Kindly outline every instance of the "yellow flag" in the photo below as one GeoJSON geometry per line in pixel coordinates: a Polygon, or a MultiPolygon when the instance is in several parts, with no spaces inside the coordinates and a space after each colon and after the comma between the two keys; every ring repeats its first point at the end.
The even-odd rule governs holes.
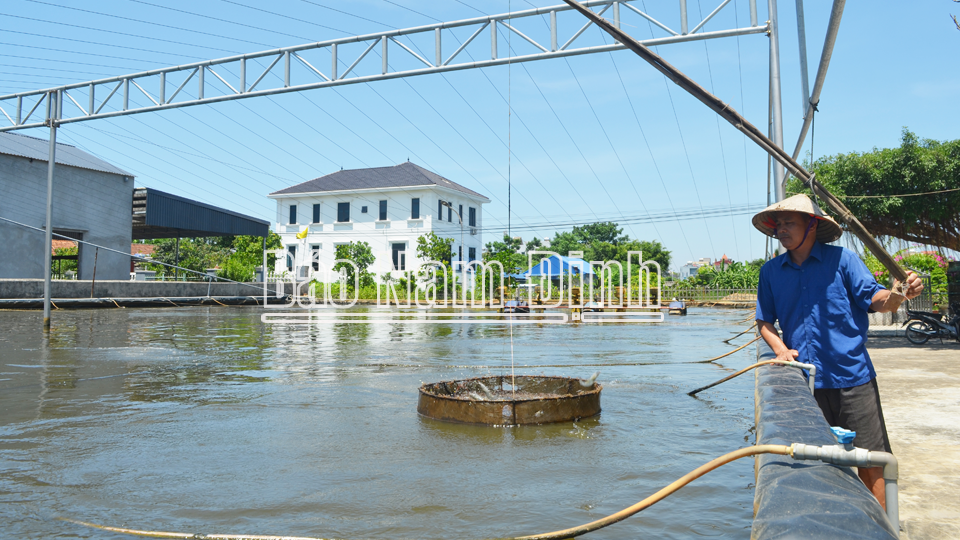
{"type": "Polygon", "coordinates": [[[300,232],[296,235],[296,238],[301,239],[303,239],[307,237],[308,232],[309,228],[305,228],[300,232]]]}

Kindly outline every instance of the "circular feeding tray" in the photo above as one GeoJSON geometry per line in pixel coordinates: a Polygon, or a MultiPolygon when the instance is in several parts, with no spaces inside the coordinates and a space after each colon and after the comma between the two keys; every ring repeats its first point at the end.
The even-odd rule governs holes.
{"type": "Polygon", "coordinates": [[[503,425],[537,424],[572,421],[600,414],[600,393],[603,387],[593,381],[585,381],[575,378],[544,376],[511,376],[505,375],[421,384],[419,391],[418,412],[424,416],[440,420],[474,424],[503,425]]]}

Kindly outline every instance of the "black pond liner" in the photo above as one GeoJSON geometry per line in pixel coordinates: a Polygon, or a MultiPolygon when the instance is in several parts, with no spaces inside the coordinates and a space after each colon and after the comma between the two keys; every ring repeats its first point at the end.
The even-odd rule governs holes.
{"type": "MultiPolygon", "coordinates": [[[[788,456],[767,454],[758,456],[755,464],[756,478],[752,540],[787,539],[897,539],[896,531],[879,504],[851,468],[814,461],[796,461],[788,456]]],[[[836,440],[811,393],[802,370],[765,364],[756,370],[755,397],[757,433],[757,445],[788,445],[795,443],[818,445],[835,445],[836,440]]],[[[760,342],[758,360],[775,358],[769,347],[760,342]]]]}

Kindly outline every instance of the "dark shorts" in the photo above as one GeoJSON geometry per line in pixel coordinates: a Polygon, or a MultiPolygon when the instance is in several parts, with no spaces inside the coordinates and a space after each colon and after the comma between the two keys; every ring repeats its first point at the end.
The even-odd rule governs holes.
{"type": "Polygon", "coordinates": [[[892,452],[886,430],[881,407],[877,383],[875,378],[867,383],[855,387],[839,389],[816,389],[814,396],[828,423],[832,426],[837,426],[857,432],[853,442],[856,447],[874,451],[892,452]]]}

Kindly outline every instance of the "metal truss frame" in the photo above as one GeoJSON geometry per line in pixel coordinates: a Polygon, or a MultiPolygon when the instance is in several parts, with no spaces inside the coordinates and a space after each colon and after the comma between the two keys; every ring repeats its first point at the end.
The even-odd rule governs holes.
{"type": "MultiPolygon", "coordinates": [[[[38,90],[0,96],[0,112],[10,125],[0,126],[0,132],[48,126],[50,130],[47,183],[44,302],[43,328],[46,333],[50,330],[52,242],[52,210],[57,128],[63,124],[241,99],[374,81],[626,49],[620,43],[572,46],[594,23],[577,20],[571,28],[580,28],[561,44],[557,14],[573,10],[568,4],[299,45],[38,90]],[[460,54],[488,28],[490,59],[464,61],[460,54]],[[549,15],[549,35],[538,40],[519,30],[521,20],[549,15]],[[508,45],[505,56],[497,48],[507,32],[518,35],[520,47],[532,47],[538,52],[522,53],[508,45]],[[426,58],[413,41],[414,36],[429,40],[433,36],[433,60],[426,58]],[[330,70],[325,74],[305,57],[326,54],[330,70]],[[378,74],[375,62],[361,62],[379,45],[381,60],[378,74]],[[176,100],[187,86],[195,78],[197,96],[176,100]],[[151,102],[146,106],[131,102],[131,86],[151,102]],[[451,39],[460,44],[453,53],[444,57],[442,44],[451,39]],[[452,30],[474,27],[469,37],[461,42],[452,30]],[[248,86],[247,81],[248,67],[255,73],[263,67],[261,61],[268,64],[248,86]],[[266,88],[265,80],[271,73],[283,83],[266,88]],[[340,48],[364,47],[358,55],[342,54],[340,48]],[[33,115],[43,105],[45,119],[31,122],[33,115]],[[344,71],[338,70],[344,56],[352,61],[344,71]],[[391,52],[399,53],[399,61],[390,65],[391,52]],[[282,61],[283,77],[272,71],[282,61]],[[108,92],[106,97],[97,101],[98,89],[108,92]],[[168,98],[168,85],[177,85],[168,98]]],[[[621,28],[621,7],[635,14],[660,30],[665,35],[641,41],[644,45],[651,46],[762,33],[771,36],[771,95],[777,98],[770,112],[774,119],[780,119],[779,94],[779,53],[777,47],[776,0],[767,0],[771,18],[762,25],[758,25],[756,0],[749,0],[751,26],[704,32],[704,26],[732,1],[724,0],[689,31],[688,24],[687,0],[679,0],[680,24],[679,32],[630,3],[636,0],[584,0],[582,5],[598,10],[599,16],[611,10],[614,26],[621,28]]],[[[782,147],[782,136],[775,142],[782,147]]]]}
{"type": "MultiPolygon", "coordinates": [[[[576,46],[577,41],[594,23],[578,20],[562,38],[556,16],[573,8],[567,5],[553,6],[305,44],[49,88],[0,96],[0,121],[6,120],[10,125],[0,126],[0,132],[78,122],[212,103],[413,76],[625,49],[620,43],[576,46]],[[464,50],[484,34],[489,46],[489,59],[465,59],[464,50]],[[541,37],[547,25],[521,32],[518,21],[540,16],[549,16],[549,33],[541,37]],[[411,40],[415,37],[433,42],[432,54],[422,52],[411,40]],[[522,39],[513,48],[499,47],[508,32],[522,39]],[[379,49],[380,62],[361,62],[375,49],[379,49]],[[146,98],[147,104],[141,105],[131,102],[131,91],[146,98]],[[462,42],[453,33],[454,29],[473,30],[462,42]],[[46,100],[45,118],[30,121],[46,100]],[[443,43],[459,43],[452,53],[444,53],[443,43]],[[196,91],[196,97],[186,97],[188,84],[196,91]],[[330,66],[325,72],[318,65],[330,66]]],[[[704,32],[704,26],[732,0],[724,0],[695,26],[688,30],[687,0],[679,0],[681,28],[677,31],[633,5],[636,0],[589,0],[582,3],[602,14],[610,12],[615,25],[621,27],[621,15],[624,11],[650,22],[663,36],[641,41],[649,46],[770,32],[770,22],[758,26],[756,0],[750,0],[751,26],[704,32]]]]}

